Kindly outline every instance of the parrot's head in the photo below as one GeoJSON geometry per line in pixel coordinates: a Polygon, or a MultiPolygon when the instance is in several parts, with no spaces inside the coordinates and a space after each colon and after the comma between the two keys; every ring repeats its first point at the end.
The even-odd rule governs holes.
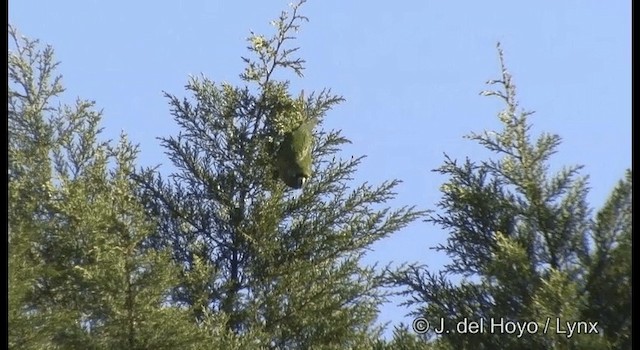
{"type": "Polygon", "coordinates": [[[309,173],[304,172],[303,169],[294,166],[294,167],[287,169],[281,169],[277,175],[281,178],[286,185],[292,188],[296,189],[300,189],[306,184],[310,177],[309,173]]]}
{"type": "Polygon", "coordinates": [[[307,181],[308,181],[309,177],[303,174],[297,174],[294,178],[294,182],[292,187],[296,189],[299,189],[303,187],[307,181]]]}

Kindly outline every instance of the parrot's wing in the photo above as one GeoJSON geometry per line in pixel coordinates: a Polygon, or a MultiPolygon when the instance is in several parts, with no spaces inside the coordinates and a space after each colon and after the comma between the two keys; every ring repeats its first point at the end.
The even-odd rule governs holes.
{"type": "Polygon", "coordinates": [[[317,118],[313,118],[300,125],[294,132],[294,138],[299,148],[297,153],[296,151],[296,159],[301,160],[308,156],[311,152],[313,144],[313,129],[317,122],[318,122],[317,118]]]}
{"type": "Polygon", "coordinates": [[[299,162],[300,161],[304,159],[310,155],[312,150],[312,145],[313,139],[312,135],[305,135],[301,141],[300,144],[299,152],[296,152],[296,158],[299,162]]]}

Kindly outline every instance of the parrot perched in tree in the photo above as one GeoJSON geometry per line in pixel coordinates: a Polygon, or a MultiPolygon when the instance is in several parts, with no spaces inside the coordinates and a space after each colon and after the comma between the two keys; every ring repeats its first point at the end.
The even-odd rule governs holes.
{"type": "Polygon", "coordinates": [[[276,160],[277,176],[288,186],[295,189],[301,189],[311,175],[312,167],[312,157],[311,153],[313,144],[313,129],[318,120],[314,118],[301,123],[301,125],[289,132],[285,133],[277,151],[276,160]]]}

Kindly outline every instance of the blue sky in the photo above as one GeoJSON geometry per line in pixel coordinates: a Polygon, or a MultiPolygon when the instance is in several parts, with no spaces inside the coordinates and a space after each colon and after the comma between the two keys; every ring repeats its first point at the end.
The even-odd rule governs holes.
{"type": "MultiPolygon", "coordinates": [[[[557,133],[564,139],[551,163],[554,168],[564,165],[583,164],[592,189],[588,200],[598,209],[631,162],[631,0],[499,1],[371,1],[310,0],[301,11],[311,19],[298,34],[299,54],[307,60],[305,78],[292,81],[292,88],[310,92],[327,86],[347,100],[328,114],[323,125],[328,129],[340,129],[354,142],[343,150],[345,157],[367,155],[355,181],[376,183],[396,177],[404,181],[391,205],[415,204],[424,209],[435,209],[442,177],[430,171],[442,164],[444,151],[454,158],[486,159],[487,153],[478,145],[461,137],[467,133],[499,128],[496,113],[503,107],[497,99],[479,96],[486,80],[498,77],[499,69],[495,43],[501,41],[508,66],[515,79],[522,108],[537,111],[531,119],[535,130],[557,133]]],[[[16,0],[9,2],[9,21],[25,35],[52,45],[56,51],[68,102],[78,97],[95,100],[104,113],[105,135],[115,139],[122,129],[141,147],[141,165],[169,163],[155,138],[178,133],[172,120],[162,90],[184,97],[188,74],[204,74],[215,81],[239,82],[248,31],[271,34],[269,23],[289,4],[285,1],[216,1],[212,0],[174,1],[55,1],[16,0]]],[[[368,262],[420,261],[437,270],[448,259],[427,248],[444,241],[447,233],[429,224],[418,222],[378,244],[367,258],[368,262]]],[[[399,322],[408,310],[389,304],[382,309],[380,320],[399,322]]]]}

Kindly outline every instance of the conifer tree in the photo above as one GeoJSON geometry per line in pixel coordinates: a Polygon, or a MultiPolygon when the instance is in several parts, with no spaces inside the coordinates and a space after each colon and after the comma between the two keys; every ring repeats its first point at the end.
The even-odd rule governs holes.
{"type": "Polygon", "coordinates": [[[224,315],[228,332],[244,337],[251,331],[257,342],[255,346],[283,349],[369,349],[378,337],[378,327],[373,326],[384,293],[380,286],[380,274],[374,267],[360,265],[360,258],[373,243],[392,234],[423,214],[412,207],[393,209],[382,206],[393,197],[397,179],[377,185],[363,184],[352,187],[352,177],[363,157],[340,159],[338,152],[348,141],[339,131],[322,129],[322,122],[332,108],[344,99],[328,90],[308,93],[291,91],[289,81],[276,78],[290,73],[302,79],[305,60],[296,56],[297,48],[290,46],[306,17],[300,14],[301,0],[272,23],[276,32],[270,37],[252,33],[248,40],[252,57],[243,58],[247,68],[240,76],[243,86],[213,81],[206,77],[192,77],[187,84],[188,98],[166,93],[172,114],[180,129],[178,135],[160,138],[175,170],[167,177],[147,168],[138,175],[148,212],[159,219],[157,232],[150,241],[158,249],[171,248],[174,260],[181,267],[179,287],[174,289],[172,299],[190,309],[195,320],[200,321],[210,315],[224,315]],[[300,190],[291,189],[276,176],[278,170],[275,158],[281,137],[307,120],[318,120],[313,136],[311,177],[300,190]]]}
{"type": "Polygon", "coordinates": [[[404,304],[414,307],[413,314],[418,317],[426,317],[435,328],[445,318],[449,327],[449,333],[438,335],[431,330],[422,337],[453,349],[590,349],[629,348],[631,333],[630,305],[631,185],[630,171],[593,222],[587,201],[587,178],[579,174],[580,166],[566,167],[552,175],[549,170],[549,159],[560,143],[560,136],[543,132],[534,140],[529,120],[532,113],[519,110],[515,87],[504,63],[502,50],[498,47],[502,73],[500,79],[488,82],[502,89],[482,92],[482,95],[499,97],[507,106],[497,115],[504,128],[496,132],[471,133],[468,137],[496,154],[497,158],[481,161],[466,160],[461,162],[446,156],[444,164],[435,170],[449,178],[441,187],[442,198],[438,204],[440,211],[429,215],[426,221],[441,227],[449,233],[446,243],[434,248],[438,251],[444,251],[452,260],[441,272],[432,272],[425,265],[411,264],[393,272],[390,279],[393,285],[403,287],[403,295],[410,297],[404,304]],[[486,331],[473,334],[459,332],[453,327],[465,319],[472,321],[485,320],[486,331]],[[588,325],[587,334],[568,335],[566,322],[598,322],[596,335],[588,325]],[[492,319],[494,323],[519,322],[531,328],[522,333],[507,334],[507,328],[489,328],[492,319]]]}
{"type": "Polygon", "coordinates": [[[603,207],[597,214],[593,231],[594,248],[587,262],[587,270],[585,280],[586,300],[583,314],[584,318],[598,320],[602,328],[604,336],[615,349],[631,348],[631,304],[632,294],[631,278],[632,266],[631,262],[632,232],[632,171],[628,169],[623,180],[617,184],[609,198],[603,207]]]}
{"type": "Polygon", "coordinates": [[[154,220],[148,217],[136,194],[136,183],[131,179],[137,150],[123,135],[117,144],[101,140],[101,113],[96,111],[94,102],[79,99],[74,106],[62,105],[59,101],[64,90],[51,47],[42,47],[37,40],[19,37],[16,29],[9,26],[11,48],[8,55],[9,90],[8,94],[9,156],[9,347],[17,349],[189,349],[227,348],[239,342],[233,336],[214,336],[209,330],[194,326],[187,311],[171,304],[168,293],[177,283],[177,267],[167,250],[157,250],[147,244],[147,237],[154,232],[154,220]]]}

